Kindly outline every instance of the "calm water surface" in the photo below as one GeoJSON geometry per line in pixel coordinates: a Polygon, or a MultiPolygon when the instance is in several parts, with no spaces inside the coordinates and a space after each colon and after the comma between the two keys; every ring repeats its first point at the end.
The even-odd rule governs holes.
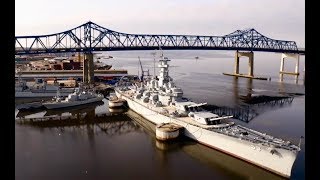
{"type": "MultiPolygon", "coordinates": [[[[266,171],[187,139],[174,143],[165,143],[155,140],[155,127],[137,114],[131,111],[122,110],[115,112],[109,109],[106,98],[103,102],[74,109],[67,109],[62,111],[52,110],[39,110],[35,112],[20,112],[16,109],[15,142],[15,169],[16,179],[178,179],[197,179],[201,178],[220,179],[282,179],[266,171]],[[43,116],[60,117],[72,116],[77,118],[70,120],[42,122],[25,122],[17,119],[24,117],[45,117],[43,116]]],[[[232,113],[238,113],[239,117],[233,121],[246,126],[282,138],[287,139],[298,145],[300,136],[304,136],[305,130],[305,91],[302,75],[296,85],[293,77],[286,77],[283,83],[278,83],[278,72],[280,64],[280,54],[255,53],[255,75],[272,77],[272,81],[251,80],[221,75],[224,72],[233,72],[234,53],[203,51],[165,51],[165,56],[172,58],[170,75],[175,79],[177,86],[183,88],[185,96],[197,102],[206,102],[213,107],[232,113]],[[251,100],[258,96],[279,97],[290,97],[282,99],[254,104],[251,100]],[[193,59],[198,56],[198,60],[193,59]]],[[[117,68],[123,68],[128,69],[130,74],[138,74],[138,61],[136,57],[140,56],[144,67],[153,75],[153,58],[150,51],[135,51],[131,52],[112,52],[107,54],[115,57],[110,60],[103,60],[117,68]]],[[[293,167],[291,179],[304,179],[305,172],[304,165],[304,140],[302,142],[300,151],[293,167]]],[[[240,72],[246,73],[247,58],[240,65],[240,72]]],[[[294,70],[294,63],[288,62],[287,68],[294,70]]],[[[301,73],[303,73],[304,59],[301,57],[301,73]]]]}

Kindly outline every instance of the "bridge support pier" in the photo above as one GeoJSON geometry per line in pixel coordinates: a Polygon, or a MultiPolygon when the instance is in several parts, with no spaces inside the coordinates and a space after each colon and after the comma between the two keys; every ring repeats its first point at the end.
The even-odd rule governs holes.
{"type": "Polygon", "coordinates": [[[88,83],[88,61],[86,57],[84,57],[83,62],[83,83],[86,83],[84,84],[88,83]]]}
{"type": "Polygon", "coordinates": [[[93,55],[94,54],[91,53],[87,54],[87,56],[89,61],[88,62],[88,83],[90,84],[94,83],[94,68],[93,55]]]}
{"type": "Polygon", "coordinates": [[[299,54],[282,53],[281,57],[280,72],[279,71],[280,75],[280,82],[284,81],[283,80],[283,75],[285,74],[297,76],[295,78],[296,83],[298,82],[299,70],[299,56],[300,58],[299,54]],[[287,58],[288,57],[296,59],[295,71],[293,72],[284,71],[284,62],[285,58],[287,58]]]}
{"type": "Polygon", "coordinates": [[[86,52],[85,57],[83,64],[83,82],[86,83],[90,84],[94,83],[94,69],[93,54],[91,53],[87,53],[86,52]]]}
{"type": "Polygon", "coordinates": [[[254,54],[251,50],[251,52],[239,52],[238,49],[235,53],[235,58],[234,73],[232,74],[228,73],[224,73],[222,74],[231,76],[240,77],[249,78],[252,79],[266,80],[269,78],[261,77],[254,77],[254,54]],[[240,74],[239,71],[239,60],[241,56],[245,56],[249,58],[248,65],[249,69],[248,70],[248,74],[240,74]]]}
{"type": "Polygon", "coordinates": [[[236,51],[235,56],[235,65],[234,74],[236,75],[240,75],[239,72],[239,60],[241,56],[245,56],[249,58],[248,65],[249,66],[248,75],[249,77],[253,77],[254,75],[254,53],[252,52],[242,52],[236,51]]]}
{"type": "Polygon", "coordinates": [[[235,63],[234,74],[239,74],[239,58],[238,51],[236,51],[235,54],[235,63]]]}
{"type": "Polygon", "coordinates": [[[253,74],[254,68],[254,64],[253,53],[252,51],[249,55],[248,53],[249,60],[248,64],[249,68],[248,75],[252,77],[255,75],[253,74]]]}

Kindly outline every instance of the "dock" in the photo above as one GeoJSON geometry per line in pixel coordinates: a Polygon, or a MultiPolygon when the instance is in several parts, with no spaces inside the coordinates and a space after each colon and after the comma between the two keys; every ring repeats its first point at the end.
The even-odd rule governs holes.
{"type": "MultiPolygon", "coordinates": [[[[31,71],[20,71],[19,74],[16,74],[15,73],[15,78],[18,78],[20,74],[20,77],[22,78],[48,78],[52,77],[61,78],[70,78],[68,77],[77,78],[82,78],[83,76],[83,70],[33,70],[31,71]]],[[[119,77],[123,76],[128,75],[128,74],[127,70],[123,70],[119,69],[120,70],[94,70],[94,76],[97,77],[119,77]]]]}
{"type": "Polygon", "coordinates": [[[115,115],[111,113],[102,113],[91,115],[90,115],[83,113],[75,113],[77,114],[58,116],[60,115],[54,115],[39,117],[23,117],[17,118],[15,119],[16,123],[20,124],[21,125],[29,125],[41,127],[58,127],[75,126],[79,126],[83,125],[107,123],[107,124],[114,123],[121,125],[124,121],[128,121],[128,123],[130,119],[124,115],[123,114],[119,114],[115,115]],[[107,117],[112,117],[113,118],[109,118],[107,117]]]}

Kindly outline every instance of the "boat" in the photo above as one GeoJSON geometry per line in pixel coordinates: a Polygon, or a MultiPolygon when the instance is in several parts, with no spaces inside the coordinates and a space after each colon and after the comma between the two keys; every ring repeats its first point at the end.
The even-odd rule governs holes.
{"type": "Polygon", "coordinates": [[[61,109],[60,108],[54,109],[46,109],[46,114],[43,116],[52,116],[56,115],[59,116],[63,116],[63,114],[70,113],[68,114],[75,115],[83,113],[87,113],[95,112],[96,107],[99,106],[104,105],[104,102],[102,101],[96,101],[98,102],[93,102],[93,103],[76,106],[77,107],[72,106],[61,109]]]}
{"type": "Polygon", "coordinates": [[[169,59],[162,55],[159,61],[160,72],[159,76],[155,76],[148,80],[136,83],[123,81],[124,78],[117,83],[114,89],[117,97],[126,100],[129,108],[139,114],[147,120],[156,125],[163,123],[171,123],[184,127],[183,135],[211,148],[215,149],[255,165],[280,176],[288,178],[291,176],[291,170],[300,149],[300,145],[295,145],[289,141],[284,140],[237,124],[232,120],[232,116],[220,116],[209,111],[204,110],[203,107],[206,103],[196,103],[183,96],[183,92],[181,88],[175,86],[173,80],[169,75],[169,59]]]}
{"type": "Polygon", "coordinates": [[[52,99],[52,101],[50,101],[42,103],[43,106],[48,109],[53,109],[70,107],[82,105],[102,101],[104,97],[102,94],[97,94],[94,89],[86,88],[85,88],[81,85],[80,84],[78,89],[77,87],[74,92],[70,94],[64,99],[59,96],[59,94],[52,99]]]}
{"type": "Polygon", "coordinates": [[[99,61],[100,60],[98,60],[94,62],[95,64],[94,63],[95,69],[100,70],[107,70],[111,69],[112,65],[109,65],[99,61]]]}
{"type": "Polygon", "coordinates": [[[55,96],[59,88],[60,93],[61,94],[59,95],[64,97],[69,95],[70,93],[74,92],[75,88],[70,88],[60,87],[60,86],[57,82],[52,84],[49,84],[45,81],[40,78],[37,78],[32,86],[28,86],[26,81],[19,78],[15,85],[15,98],[24,98],[47,97],[51,97],[55,96]]]}

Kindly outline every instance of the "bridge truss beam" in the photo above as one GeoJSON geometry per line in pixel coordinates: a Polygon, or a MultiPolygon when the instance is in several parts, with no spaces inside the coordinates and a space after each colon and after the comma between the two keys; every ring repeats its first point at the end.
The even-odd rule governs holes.
{"type": "Polygon", "coordinates": [[[269,38],[261,34],[254,29],[238,30],[232,33],[222,36],[208,36],[186,35],[159,35],[137,34],[130,34],[113,31],[89,21],[86,23],[70,30],[59,33],[46,35],[34,36],[15,36],[15,55],[31,54],[54,53],[77,52],[108,51],[131,50],[152,50],[157,49],[160,47],[165,50],[175,49],[184,50],[232,50],[255,51],[290,53],[304,53],[304,50],[299,50],[295,42],[291,41],[277,40],[269,38]]]}

